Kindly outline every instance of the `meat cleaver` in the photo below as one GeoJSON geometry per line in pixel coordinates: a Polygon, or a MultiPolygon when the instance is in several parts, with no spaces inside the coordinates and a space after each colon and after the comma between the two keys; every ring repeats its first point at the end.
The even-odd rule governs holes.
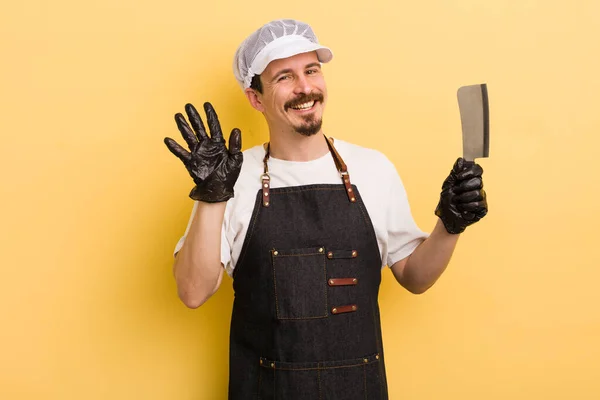
{"type": "Polygon", "coordinates": [[[487,88],[486,83],[460,87],[457,92],[458,101],[460,112],[462,128],[463,148],[463,158],[467,161],[473,162],[476,158],[489,157],[489,108],[487,88]]]}

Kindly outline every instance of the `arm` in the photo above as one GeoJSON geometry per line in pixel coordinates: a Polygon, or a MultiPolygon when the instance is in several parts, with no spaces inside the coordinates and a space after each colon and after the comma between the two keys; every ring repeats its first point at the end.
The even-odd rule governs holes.
{"type": "Polygon", "coordinates": [[[441,220],[438,220],[433,232],[416,248],[410,256],[393,264],[391,268],[393,274],[397,282],[412,293],[417,294],[423,293],[433,285],[445,270],[450,260],[457,243],[460,235],[456,234],[451,234],[447,232],[441,220]]]}
{"type": "Polygon", "coordinates": [[[219,288],[223,274],[220,251],[221,247],[221,232],[226,202],[212,203],[198,202],[197,208],[193,218],[184,244],[176,256],[173,268],[174,275],[177,285],[178,296],[187,307],[196,308],[205,303],[219,288]]]}
{"type": "Polygon", "coordinates": [[[443,184],[439,202],[435,212],[439,219],[431,235],[416,248],[411,255],[395,263],[391,268],[395,278],[401,285],[414,294],[420,294],[425,292],[437,281],[448,265],[461,233],[470,225],[477,222],[487,214],[487,205],[486,194],[483,188],[482,176],[483,170],[477,163],[467,162],[460,158],[455,163],[452,170],[443,184]]]}
{"type": "Polygon", "coordinates": [[[173,270],[177,285],[179,298],[190,308],[197,308],[205,302],[214,294],[220,285],[223,273],[223,267],[221,263],[221,233],[227,201],[234,196],[234,186],[240,173],[243,160],[241,149],[241,132],[237,129],[233,129],[229,139],[229,150],[226,148],[217,116],[210,102],[204,104],[211,136],[206,133],[204,125],[196,109],[190,103],[185,106],[193,131],[181,113],[174,115],[177,125],[190,150],[189,152],[171,138],[165,138],[165,143],[169,150],[182,161],[196,185],[189,196],[198,203],[184,243],[176,256],[173,270]]]}

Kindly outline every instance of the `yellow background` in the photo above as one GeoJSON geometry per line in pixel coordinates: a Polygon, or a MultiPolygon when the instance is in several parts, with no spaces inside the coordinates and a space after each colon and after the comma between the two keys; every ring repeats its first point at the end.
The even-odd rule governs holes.
{"type": "Polygon", "coordinates": [[[456,89],[462,85],[487,82],[490,96],[491,158],[482,161],[490,215],[463,235],[448,270],[432,289],[422,296],[409,295],[385,270],[381,296],[390,399],[600,399],[600,261],[598,242],[600,182],[597,151],[600,146],[600,3],[596,1],[501,0],[325,2],[235,1],[40,0],[3,2],[0,14],[0,199],[0,311],[0,399],[226,399],[229,319],[232,300],[231,280],[227,277],[218,293],[203,307],[191,311],[178,301],[171,269],[173,247],[185,229],[191,208],[191,181],[182,165],[161,142],[165,135],[181,140],[172,117],[187,103],[213,102],[227,133],[235,126],[242,129],[244,150],[267,139],[263,117],[250,108],[231,73],[232,54],[247,34],[272,18],[292,17],[310,22],[322,42],[334,49],[334,61],[324,67],[330,95],[324,126],[329,135],[384,151],[397,167],[405,183],[417,223],[425,230],[432,229],[440,186],[462,148],[456,89]]]}

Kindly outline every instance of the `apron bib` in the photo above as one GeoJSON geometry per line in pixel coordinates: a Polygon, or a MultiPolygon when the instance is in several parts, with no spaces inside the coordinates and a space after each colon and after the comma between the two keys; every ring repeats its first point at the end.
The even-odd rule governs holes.
{"type": "Polygon", "coordinates": [[[265,170],[239,260],[233,273],[234,302],[231,321],[229,399],[333,400],[388,399],[378,299],[381,276],[381,258],[373,226],[357,187],[351,184],[347,168],[330,139],[326,139],[342,180],[342,184],[320,184],[270,189],[268,170],[269,147],[264,158],[265,170]]]}

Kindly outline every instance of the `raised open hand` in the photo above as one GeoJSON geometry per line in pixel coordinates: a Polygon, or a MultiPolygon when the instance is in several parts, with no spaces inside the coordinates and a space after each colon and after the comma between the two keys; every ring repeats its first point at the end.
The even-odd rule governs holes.
{"type": "Polygon", "coordinates": [[[183,162],[193,180],[196,185],[190,193],[190,197],[195,200],[212,203],[226,201],[234,196],[234,186],[240,172],[243,160],[243,155],[241,149],[241,131],[234,127],[229,138],[229,151],[226,146],[216,112],[210,103],[206,102],[204,106],[211,137],[208,136],[199,114],[192,104],[186,104],[185,109],[193,131],[181,113],[175,114],[175,120],[180,131],[190,150],[186,150],[174,140],[167,137],[164,141],[169,150],[183,162]]]}

